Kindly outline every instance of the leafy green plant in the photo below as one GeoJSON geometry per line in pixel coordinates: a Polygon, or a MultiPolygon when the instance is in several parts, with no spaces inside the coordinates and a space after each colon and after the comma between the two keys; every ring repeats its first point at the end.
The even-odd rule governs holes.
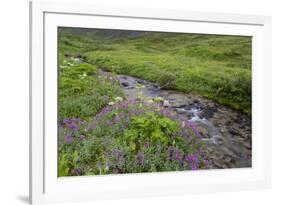
{"type": "Polygon", "coordinates": [[[59,176],[69,176],[71,170],[75,170],[75,169],[79,168],[78,159],[79,161],[79,156],[77,151],[75,151],[70,154],[65,153],[61,153],[60,155],[59,162],[58,168],[59,166],[59,176]]]}
{"type": "Polygon", "coordinates": [[[151,112],[148,112],[143,115],[132,118],[132,121],[130,127],[126,130],[125,131],[124,138],[127,142],[131,143],[135,151],[139,150],[135,148],[140,146],[139,141],[143,140],[143,141],[147,140],[151,143],[156,143],[158,142],[163,144],[164,145],[168,145],[169,141],[168,137],[166,136],[171,136],[171,134],[176,133],[179,129],[177,122],[173,121],[168,118],[161,116],[160,116],[155,113],[151,112]]]}
{"type": "Polygon", "coordinates": [[[58,173],[59,171],[58,175],[61,176],[68,176],[69,174],[69,161],[67,159],[67,154],[60,153],[59,164],[58,173]]]}

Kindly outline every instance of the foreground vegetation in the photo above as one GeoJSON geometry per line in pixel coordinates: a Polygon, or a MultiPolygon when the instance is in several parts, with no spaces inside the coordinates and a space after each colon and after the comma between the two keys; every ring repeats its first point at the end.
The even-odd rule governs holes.
{"type": "Polygon", "coordinates": [[[131,99],[121,102],[117,99],[116,104],[105,107],[100,113],[89,122],[84,121],[76,118],[66,119],[61,123],[60,130],[60,150],[59,176],[67,176],[109,174],[168,171],[193,170],[208,168],[209,163],[205,156],[203,143],[193,124],[189,122],[187,118],[179,116],[168,109],[160,106],[159,103],[146,103],[135,99],[131,99]]]}

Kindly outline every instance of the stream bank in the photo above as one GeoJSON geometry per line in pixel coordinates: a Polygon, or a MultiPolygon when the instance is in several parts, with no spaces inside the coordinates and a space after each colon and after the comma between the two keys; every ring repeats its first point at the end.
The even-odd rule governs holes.
{"type": "Polygon", "coordinates": [[[173,90],[164,90],[155,84],[145,80],[125,75],[113,75],[112,73],[99,70],[101,76],[109,76],[118,80],[127,98],[136,98],[138,91],[137,85],[143,85],[142,94],[148,98],[153,98],[160,97],[164,99],[164,106],[171,107],[176,112],[181,115],[185,115],[196,125],[201,136],[206,145],[208,159],[212,161],[212,168],[240,168],[251,167],[252,150],[251,131],[251,121],[247,116],[220,104],[206,98],[197,95],[185,93],[173,90]]]}

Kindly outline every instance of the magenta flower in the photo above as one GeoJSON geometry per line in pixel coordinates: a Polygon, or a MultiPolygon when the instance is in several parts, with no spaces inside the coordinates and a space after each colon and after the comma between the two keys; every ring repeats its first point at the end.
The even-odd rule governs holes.
{"type": "Polygon", "coordinates": [[[149,143],[147,142],[145,142],[144,145],[145,148],[148,148],[149,147],[149,143]]]}
{"type": "Polygon", "coordinates": [[[189,166],[192,170],[196,170],[200,168],[199,167],[200,162],[198,158],[198,154],[196,153],[194,154],[190,154],[185,157],[185,160],[188,162],[189,166]]]}
{"type": "Polygon", "coordinates": [[[114,119],[114,123],[119,123],[121,120],[120,116],[118,114],[114,119]]]}
{"type": "Polygon", "coordinates": [[[67,124],[67,126],[70,130],[71,129],[75,131],[78,131],[80,129],[78,125],[73,122],[71,124],[67,124]]]}
{"type": "Polygon", "coordinates": [[[181,150],[175,149],[175,159],[179,162],[183,161],[182,160],[182,156],[183,157],[180,151],[181,150]]]}
{"type": "Polygon", "coordinates": [[[80,118],[65,118],[63,121],[63,126],[64,126],[74,131],[79,131],[80,127],[80,125],[84,123],[80,118]]]}
{"type": "Polygon", "coordinates": [[[74,138],[70,135],[66,135],[65,134],[64,139],[67,144],[71,144],[73,142],[74,138]]]}

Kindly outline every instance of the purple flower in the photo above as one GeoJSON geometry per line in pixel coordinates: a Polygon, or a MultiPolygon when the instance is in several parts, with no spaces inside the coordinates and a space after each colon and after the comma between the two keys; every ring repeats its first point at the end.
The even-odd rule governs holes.
{"type": "Polygon", "coordinates": [[[118,158],[123,155],[123,152],[122,151],[118,149],[114,149],[113,151],[112,149],[112,154],[117,158],[118,158]]]}
{"type": "Polygon", "coordinates": [[[75,131],[78,131],[80,129],[78,125],[73,122],[71,124],[67,124],[67,126],[70,130],[71,129],[75,131]]]}
{"type": "Polygon", "coordinates": [[[64,126],[74,131],[78,131],[80,129],[79,125],[85,123],[79,118],[65,118],[63,121],[64,126]]]}
{"type": "Polygon", "coordinates": [[[124,101],[118,105],[118,108],[127,109],[129,106],[130,103],[131,105],[132,101],[131,100],[128,100],[124,101]]]}
{"type": "Polygon", "coordinates": [[[72,122],[79,124],[83,124],[84,122],[79,118],[72,118],[72,120],[71,118],[72,122]]]}
{"type": "Polygon", "coordinates": [[[196,153],[194,154],[190,154],[185,157],[185,160],[188,162],[189,166],[192,170],[196,170],[199,169],[199,165],[200,163],[198,158],[198,154],[196,153]]]}
{"type": "Polygon", "coordinates": [[[148,148],[149,147],[149,143],[147,142],[145,142],[144,145],[145,148],[148,148]]]}
{"type": "Polygon", "coordinates": [[[68,124],[72,123],[71,119],[67,118],[66,117],[63,121],[64,124],[68,124]]]}
{"type": "Polygon", "coordinates": [[[70,135],[69,134],[64,136],[64,140],[65,140],[67,144],[71,144],[73,142],[74,138],[70,135]]]}
{"type": "Polygon", "coordinates": [[[115,116],[114,121],[114,123],[119,123],[121,120],[120,116],[116,115],[118,116],[115,116]]]}
{"type": "Polygon", "coordinates": [[[111,111],[112,111],[112,108],[108,106],[106,107],[104,107],[98,115],[97,113],[97,118],[101,117],[101,116],[105,115],[111,111]]]}
{"type": "Polygon", "coordinates": [[[162,108],[160,111],[160,112],[162,115],[171,119],[174,119],[175,115],[175,113],[169,108],[162,108]]]}
{"type": "Polygon", "coordinates": [[[175,159],[179,162],[183,161],[182,160],[182,156],[183,157],[180,151],[181,150],[175,149],[175,159]]]}
{"type": "Polygon", "coordinates": [[[144,163],[144,153],[140,152],[139,152],[136,157],[137,161],[138,166],[139,165],[143,165],[144,163]]]}
{"type": "Polygon", "coordinates": [[[108,121],[105,123],[109,126],[112,126],[113,124],[113,122],[112,121],[108,121]]]}

